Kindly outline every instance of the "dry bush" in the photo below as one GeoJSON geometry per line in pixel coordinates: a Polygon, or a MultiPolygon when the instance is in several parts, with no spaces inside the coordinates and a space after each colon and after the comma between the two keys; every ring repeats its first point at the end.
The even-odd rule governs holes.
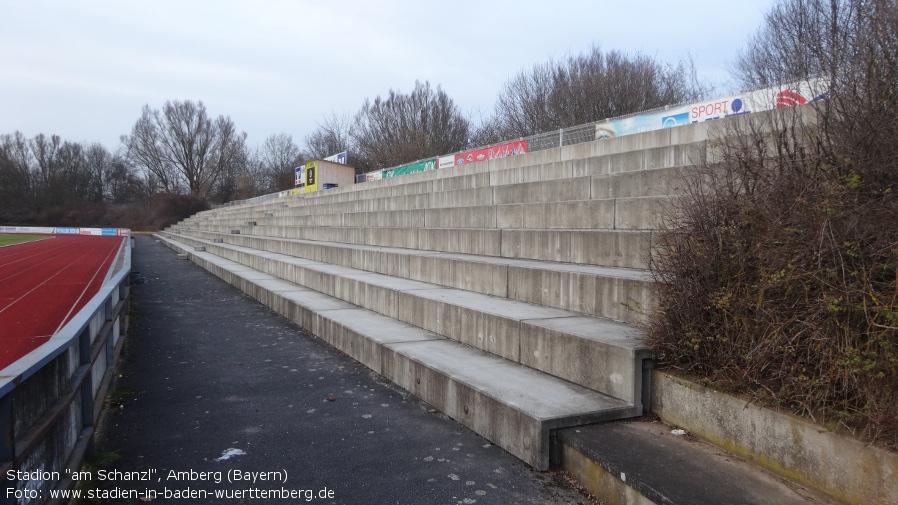
{"type": "Polygon", "coordinates": [[[661,290],[661,309],[651,323],[650,339],[662,365],[708,380],[726,390],[748,393],[770,405],[785,407],[822,422],[838,424],[892,447],[898,447],[898,194],[898,170],[894,158],[859,162],[832,145],[824,145],[825,129],[797,124],[773,127],[774,132],[732,132],[714,163],[702,163],[685,185],[687,193],[677,201],[659,235],[651,268],[661,290]]]}
{"type": "MultiPolygon", "coordinates": [[[[785,30],[811,18],[831,19],[824,45],[817,36],[794,39],[790,50],[827,82],[828,96],[824,102],[766,116],[770,124],[742,121],[732,124],[750,127],[728,132],[719,150],[699,165],[685,185],[685,195],[674,204],[657,242],[651,269],[661,288],[661,309],[651,321],[650,340],[664,366],[836,427],[845,427],[866,439],[898,449],[898,138],[898,9],[893,2],[874,0],[785,0],[777,6],[761,41],[782,37],[785,30]]],[[[756,64],[767,63],[767,76],[786,75],[791,63],[772,61],[769,53],[750,53],[756,64]]]]}

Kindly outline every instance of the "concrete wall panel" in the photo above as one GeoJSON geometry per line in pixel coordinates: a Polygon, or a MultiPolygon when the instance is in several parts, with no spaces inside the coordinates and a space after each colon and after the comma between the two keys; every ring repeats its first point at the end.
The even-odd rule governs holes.
{"type": "Polygon", "coordinates": [[[507,297],[507,275],[508,267],[502,264],[469,261],[437,256],[416,255],[408,257],[408,278],[414,280],[481,293],[502,297],[507,297]]]}
{"type": "Polygon", "coordinates": [[[581,264],[616,267],[647,269],[651,242],[651,233],[646,231],[627,231],[579,230],[570,233],[570,248],[567,261],[581,264]]]}
{"type": "Polygon", "coordinates": [[[594,340],[562,331],[537,325],[524,321],[521,325],[521,362],[526,365],[598,391],[632,403],[638,403],[639,399],[634,397],[635,387],[633,383],[636,373],[634,368],[636,364],[631,350],[613,345],[600,345],[594,340]]]}
{"type": "Polygon", "coordinates": [[[446,229],[424,228],[419,230],[419,241],[418,248],[423,250],[494,256],[499,256],[501,251],[502,231],[498,229],[446,229]]]}
{"type": "Polygon", "coordinates": [[[520,358],[519,325],[518,321],[444,302],[440,300],[417,296],[415,292],[402,292],[399,297],[399,320],[406,322],[471,346],[517,362],[520,358]]]}
{"type": "Polygon", "coordinates": [[[414,194],[425,194],[433,192],[433,180],[437,174],[432,174],[428,173],[427,180],[423,180],[418,182],[405,182],[391,186],[391,196],[400,196],[414,194]]]}
{"type": "Polygon", "coordinates": [[[414,210],[406,210],[374,212],[352,213],[343,214],[343,226],[356,227],[397,227],[414,228],[423,227],[425,222],[424,217],[425,216],[424,209],[418,209],[414,210]]]}
{"type": "Polygon", "coordinates": [[[659,228],[662,222],[662,217],[665,212],[671,212],[673,202],[667,196],[655,197],[619,198],[614,200],[615,208],[615,219],[614,228],[624,230],[650,230],[659,228]]]}
{"type": "Polygon", "coordinates": [[[571,161],[563,161],[502,170],[490,171],[490,184],[494,186],[551,180],[569,178],[573,176],[572,165],[571,161]]]}
{"type": "Polygon", "coordinates": [[[580,200],[590,200],[590,178],[572,178],[547,181],[516,184],[495,187],[494,204],[549,202],[580,200]]]}
{"type": "Polygon", "coordinates": [[[398,318],[398,303],[399,295],[397,291],[367,282],[364,276],[355,275],[350,277],[339,276],[335,279],[335,297],[366,309],[394,318],[398,318]]]}
{"type": "Polygon", "coordinates": [[[424,213],[425,218],[422,227],[433,228],[495,228],[497,224],[495,206],[478,206],[472,207],[437,208],[427,209],[424,213]]]}
{"type": "Polygon", "coordinates": [[[506,229],[501,231],[501,256],[509,258],[515,258],[532,259],[561,262],[571,262],[571,232],[563,230],[518,230],[506,229]]]}
{"type": "Polygon", "coordinates": [[[493,193],[493,189],[488,187],[468,189],[444,191],[431,194],[428,208],[441,208],[468,207],[492,205],[494,202],[493,193]]]}
{"type": "MultiPolygon", "coordinates": [[[[490,175],[487,171],[476,173],[462,173],[450,176],[439,178],[433,181],[433,188],[434,192],[450,191],[454,190],[469,189],[488,187],[490,184],[490,175]]],[[[453,169],[448,169],[441,171],[449,174],[455,174],[455,171],[449,172],[453,169]]]]}

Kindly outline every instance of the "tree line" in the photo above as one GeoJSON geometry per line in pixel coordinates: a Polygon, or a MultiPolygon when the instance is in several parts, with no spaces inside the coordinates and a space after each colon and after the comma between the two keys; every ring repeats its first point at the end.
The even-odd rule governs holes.
{"type": "Polygon", "coordinates": [[[293,168],[307,161],[347,150],[349,162],[358,173],[401,165],[416,160],[657,107],[693,100],[708,95],[709,87],[698,82],[691,62],[666,63],[644,54],[630,55],[616,51],[604,52],[594,45],[584,54],[536,65],[515,75],[500,90],[493,113],[475,123],[441,87],[417,80],[409,92],[390,89],[386,95],[365,100],[355,114],[331,114],[306,136],[301,147],[290,134],[273,134],[253,149],[247,143],[247,137],[227,115],[213,116],[201,101],[167,101],[159,110],[145,104],[130,133],[121,136],[121,144],[113,152],[101,145],[70,142],[52,134],[26,138],[19,132],[0,135],[0,222],[16,224],[128,226],[137,229],[165,226],[181,212],[194,211],[209,205],[293,188],[293,168]]]}

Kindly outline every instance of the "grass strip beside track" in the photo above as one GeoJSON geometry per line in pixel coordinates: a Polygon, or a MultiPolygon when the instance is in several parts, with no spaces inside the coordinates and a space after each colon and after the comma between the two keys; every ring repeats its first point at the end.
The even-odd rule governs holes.
{"type": "Polygon", "coordinates": [[[51,238],[53,236],[45,235],[16,234],[0,234],[0,247],[8,246],[33,241],[51,238]]]}

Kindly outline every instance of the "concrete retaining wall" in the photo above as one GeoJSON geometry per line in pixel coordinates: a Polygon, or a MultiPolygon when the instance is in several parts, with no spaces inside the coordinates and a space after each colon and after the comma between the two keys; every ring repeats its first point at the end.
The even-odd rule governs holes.
{"type": "Polygon", "coordinates": [[[793,416],[757,406],[751,403],[663,373],[654,372],[652,408],[665,422],[681,427],[697,436],[791,479],[826,493],[846,503],[861,505],[898,503],[898,454],[868,446],[851,438],[831,433],[820,425],[793,416]]]}

